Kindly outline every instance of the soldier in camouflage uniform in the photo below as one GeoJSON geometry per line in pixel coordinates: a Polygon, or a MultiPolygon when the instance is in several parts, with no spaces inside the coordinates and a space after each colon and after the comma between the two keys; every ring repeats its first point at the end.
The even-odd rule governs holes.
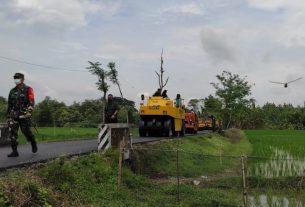
{"type": "Polygon", "coordinates": [[[12,152],[7,157],[16,157],[20,155],[17,150],[18,142],[18,131],[19,127],[26,138],[31,144],[33,153],[37,153],[37,144],[34,136],[30,128],[31,126],[31,118],[34,105],[34,94],[32,88],[24,84],[24,75],[21,73],[16,73],[14,76],[14,81],[16,85],[9,93],[8,102],[7,116],[9,120],[10,130],[9,136],[11,141],[12,152]]]}
{"type": "Polygon", "coordinates": [[[111,94],[108,95],[108,99],[105,109],[105,123],[117,123],[118,121],[117,117],[119,108],[118,109],[118,105],[115,103],[113,99],[113,95],[111,94]]]}

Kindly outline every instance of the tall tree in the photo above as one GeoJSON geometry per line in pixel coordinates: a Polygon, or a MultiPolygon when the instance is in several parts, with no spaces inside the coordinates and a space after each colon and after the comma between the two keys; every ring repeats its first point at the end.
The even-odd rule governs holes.
{"type": "MultiPolygon", "coordinates": [[[[108,67],[110,70],[108,73],[110,81],[114,84],[117,85],[121,96],[121,98],[124,102],[125,98],[124,100],[122,92],[118,78],[118,71],[116,70],[115,63],[113,62],[109,62],[108,65],[108,67]]],[[[126,120],[128,124],[129,122],[129,108],[125,106],[124,105],[124,109],[126,110],[126,120]]]]}
{"type": "Polygon", "coordinates": [[[114,62],[109,62],[108,64],[108,68],[110,69],[109,73],[108,73],[110,81],[114,84],[117,85],[122,99],[123,97],[123,96],[122,92],[118,78],[118,72],[117,70],[114,62]]]}
{"type": "Polygon", "coordinates": [[[236,118],[237,113],[240,107],[247,105],[250,102],[254,100],[249,97],[251,94],[251,85],[244,79],[246,78],[242,78],[237,74],[231,74],[233,73],[227,71],[223,71],[221,75],[216,76],[219,82],[217,83],[211,83],[212,85],[216,90],[216,96],[218,96],[222,102],[223,104],[224,120],[226,124],[227,128],[231,126],[231,122],[236,118]]]}
{"type": "Polygon", "coordinates": [[[165,70],[163,68],[163,50],[162,48],[161,57],[161,61],[160,72],[155,71],[158,77],[159,87],[159,88],[161,91],[162,93],[163,88],[167,85],[169,78],[168,76],[165,81],[164,83],[164,79],[163,77],[165,70]]]}
{"type": "Polygon", "coordinates": [[[97,62],[93,63],[93,62],[88,61],[90,65],[89,67],[86,68],[90,71],[90,72],[98,77],[98,81],[96,84],[99,90],[103,92],[103,123],[105,123],[105,115],[104,111],[106,103],[106,95],[109,89],[109,86],[106,81],[107,79],[108,73],[101,67],[101,63],[97,62]]]}

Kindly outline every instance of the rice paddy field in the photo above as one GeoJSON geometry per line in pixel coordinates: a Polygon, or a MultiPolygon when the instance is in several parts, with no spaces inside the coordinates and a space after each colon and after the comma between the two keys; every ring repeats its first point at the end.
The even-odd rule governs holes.
{"type": "MultiPolygon", "coordinates": [[[[40,127],[36,128],[36,129],[32,127],[32,131],[34,134],[38,142],[53,141],[75,140],[76,139],[97,139],[98,132],[98,128],[91,128],[69,127],[40,127]]],[[[23,144],[27,142],[24,136],[19,129],[19,143],[23,144]]],[[[139,135],[138,134],[138,130],[135,126],[130,128],[130,133],[135,136],[139,135]]]]}
{"type": "MultiPolygon", "coordinates": [[[[98,130],[98,128],[88,128],[68,127],[40,127],[36,129],[32,128],[32,130],[38,142],[45,141],[60,141],[67,140],[80,139],[84,139],[93,138],[91,139],[97,138],[98,130]]],[[[22,133],[21,133],[19,129],[19,142],[22,144],[26,142],[26,140],[22,133]]]]}
{"type": "Polygon", "coordinates": [[[305,130],[246,130],[244,131],[252,146],[252,153],[248,156],[247,174],[249,189],[249,206],[305,206],[305,145],[305,130]]]}
{"type": "Polygon", "coordinates": [[[245,133],[253,147],[252,156],[266,157],[270,157],[274,153],[274,149],[283,150],[295,157],[303,158],[305,154],[305,130],[245,130],[245,133]]]}

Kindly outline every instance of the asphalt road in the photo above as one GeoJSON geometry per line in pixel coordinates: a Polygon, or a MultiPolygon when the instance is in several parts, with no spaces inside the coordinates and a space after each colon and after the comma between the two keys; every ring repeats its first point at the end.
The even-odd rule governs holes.
{"type": "Polygon", "coordinates": [[[20,167],[31,164],[40,162],[44,162],[49,160],[54,159],[60,156],[70,156],[84,154],[97,150],[97,139],[87,139],[85,140],[66,141],[58,142],[46,142],[38,143],[38,153],[32,153],[30,144],[21,145],[18,147],[19,157],[9,158],[7,156],[11,151],[10,146],[0,147],[0,170],[16,167],[20,167]]]}
{"type": "MultiPolygon", "coordinates": [[[[54,159],[60,156],[72,156],[91,153],[89,152],[97,151],[98,144],[97,139],[85,139],[83,140],[64,141],[58,142],[44,142],[38,143],[38,152],[34,154],[31,152],[31,148],[30,144],[21,145],[18,147],[19,157],[9,158],[7,156],[11,151],[10,146],[4,146],[0,147],[0,170],[3,170],[11,168],[20,167],[36,163],[43,162],[54,159]]],[[[145,142],[157,141],[165,138],[160,137],[147,137],[143,138],[139,137],[132,137],[132,143],[137,144],[145,142]]],[[[201,132],[202,135],[209,132],[201,132]]]]}

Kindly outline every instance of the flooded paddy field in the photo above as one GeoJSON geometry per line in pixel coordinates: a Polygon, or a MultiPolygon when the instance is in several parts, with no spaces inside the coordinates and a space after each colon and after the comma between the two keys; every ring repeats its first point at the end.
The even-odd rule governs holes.
{"type": "Polygon", "coordinates": [[[275,207],[279,206],[284,207],[301,207],[305,206],[305,130],[244,130],[252,146],[252,152],[247,159],[247,170],[248,206],[252,207],[275,207]]]}

